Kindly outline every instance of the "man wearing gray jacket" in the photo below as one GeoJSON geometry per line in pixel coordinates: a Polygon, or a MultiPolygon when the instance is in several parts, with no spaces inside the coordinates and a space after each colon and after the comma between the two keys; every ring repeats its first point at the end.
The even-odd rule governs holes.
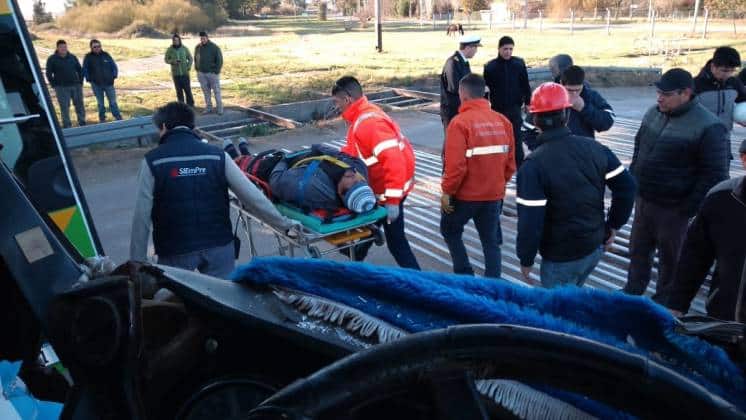
{"type": "Polygon", "coordinates": [[[160,264],[195,270],[217,277],[226,278],[234,268],[233,232],[231,227],[228,188],[233,191],[248,211],[280,230],[289,231],[297,224],[281,215],[274,206],[246,177],[229,156],[219,148],[202,142],[194,133],[194,113],[185,103],[171,102],[157,110],[153,117],[154,124],[160,129],[160,145],[145,155],[138,176],[138,188],[130,249],[130,259],[138,261],[146,261],[148,242],[152,225],[154,247],[160,264]]]}
{"type": "Polygon", "coordinates": [[[746,101],[746,88],[740,79],[736,77],[737,71],[741,64],[741,59],[738,51],[733,48],[725,46],[717,48],[712,57],[705,65],[694,79],[695,85],[694,92],[702,105],[720,119],[727,131],[728,140],[730,139],[734,121],[734,112],[735,104],[746,101]]]}

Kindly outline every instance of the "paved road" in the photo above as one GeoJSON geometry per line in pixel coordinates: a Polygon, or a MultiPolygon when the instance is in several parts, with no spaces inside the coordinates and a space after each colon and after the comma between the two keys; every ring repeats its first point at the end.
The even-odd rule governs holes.
{"type": "MultiPolygon", "coordinates": [[[[442,126],[437,115],[416,111],[406,110],[392,113],[415,146],[417,163],[417,187],[407,200],[406,221],[406,232],[424,270],[451,271],[451,264],[447,249],[439,232],[439,188],[441,169],[439,154],[443,136],[442,126]]],[[[74,160],[106,253],[119,263],[127,258],[137,170],[146,148],[124,150],[109,150],[92,153],[75,153],[74,160]]],[[[620,116],[612,130],[599,136],[598,140],[610,146],[626,165],[631,158],[632,144],[641,116],[654,97],[653,89],[617,89],[603,91],[620,116]]],[[[256,151],[277,148],[295,150],[317,142],[340,146],[346,129],[339,120],[323,127],[306,127],[252,140],[252,148],[256,151]]],[[[627,251],[630,224],[620,231],[613,251],[607,254],[589,280],[590,286],[604,289],[619,289],[626,279],[627,251]]],[[[508,187],[504,211],[501,221],[503,229],[503,274],[507,280],[519,282],[519,263],[515,255],[516,209],[515,204],[515,186],[512,182],[508,187]]],[[[477,234],[470,223],[465,232],[464,238],[472,262],[479,273],[483,268],[483,258],[477,234]]],[[[277,253],[277,245],[270,233],[261,229],[255,229],[259,255],[273,255],[277,253]]],[[[394,265],[394,261],[383,247],[374,247],[369,255],[368,262],[381,265],[394,265]]],[[[743,168],[734,161],[731,167],[731,176],[744,175],[743,168]]],[[[746,130],[737,128],[734,138],[746,138],[746,130]]],[[[244,246],[240,262],[248,261],[249,255],[244,246]]],[[[703,302],[700,297],[693,307],[701,312],[703,302]]],[[[332,254],[328,258],[343,260],[340,255],[332,254]]],[[[734,152],[738,145],[733,141],[734,152]]]]}

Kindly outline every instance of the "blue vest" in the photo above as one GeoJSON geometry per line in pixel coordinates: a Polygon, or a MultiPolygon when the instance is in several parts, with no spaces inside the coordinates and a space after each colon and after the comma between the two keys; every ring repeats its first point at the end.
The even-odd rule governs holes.
{"type": "Polygon", "coordinates": [[[224,152],[218,148],[204,143],[188,129],[176,128],[167,133],[161,140],[161,145],[146,154],[145,158],[154,177],[153,206],[151,214],[153,225],[153,236],[156,254],[163,256],[172,256],[227,245],[233,238],[229,213],[228,185],[225,174],[224,152]]]}

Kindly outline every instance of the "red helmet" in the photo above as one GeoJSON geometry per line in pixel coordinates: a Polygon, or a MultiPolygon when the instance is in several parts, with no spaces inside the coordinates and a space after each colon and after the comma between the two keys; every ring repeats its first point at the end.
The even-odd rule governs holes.
{"type": "Polygon", "coordinates": [[[543,113],[557,111],[571,107],[572,105],[569,100],[569,96],[564,86],[556,83],[548,82],[542,84],[533,91],[529,108],[530,113],[543,113]]]}

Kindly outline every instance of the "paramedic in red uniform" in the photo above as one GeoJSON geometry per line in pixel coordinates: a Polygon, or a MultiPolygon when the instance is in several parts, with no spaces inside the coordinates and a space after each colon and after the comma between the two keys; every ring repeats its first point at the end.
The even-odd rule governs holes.
{"type": "Polygon", "coordinates": [[[511,178],[516,169],[513,146],[514,136],[511,123],[505,116],[492,110],[489,101],[484,99],[485,81],[480,75],[470,74],[461,79],[458,90],[461,104],[458,113],[450,122],[446,131],[444,170],[441,186],[441,216],[440,229],[453,261],[453,271],[458,274],[474,275],[462,238],[464,226],[473,218],[482,246],[484,255],[485,277],[499,278],[501,270],[501,255],[500,246],[502,238],[499,220],[507,183],[511,178]]]}
{"type": "MultiPolygon", "coordinates": [[[[384,228],[387,245],[398,265],[405,268],[420,269],[404,232],[404,223],[403,204],[407,195],[413,189],[415,164],[413,148],[396,123],[377,106],[369,102],[363,94],[361,85],[354,77],[346,76],[338,79],[331,91],[333,100],[342,113],[342,117],[348,122],[347,143],[341,150],[348,155],[360,158],[368,168],[370,185],[376,195],[379,204],[387,209],[387,218],[384,228]]],[[[355,254],[357,259],[364,260],[371,242],[357,247],[355,254]]]]}

